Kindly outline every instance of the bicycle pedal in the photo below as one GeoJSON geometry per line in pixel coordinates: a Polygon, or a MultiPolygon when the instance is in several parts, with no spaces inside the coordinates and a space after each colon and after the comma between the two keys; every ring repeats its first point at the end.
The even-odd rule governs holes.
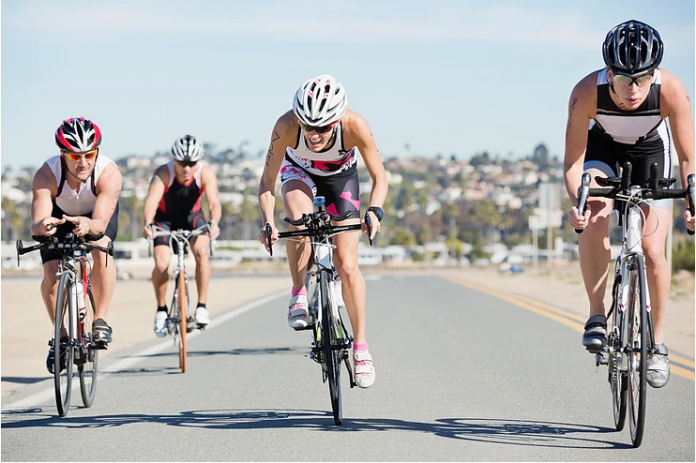
{"type": "Polygon", "coordinates": [[[108,344],[104,343],[93,343],[91,346],[92,349],[97,350],[108,350],[108,344]]]}

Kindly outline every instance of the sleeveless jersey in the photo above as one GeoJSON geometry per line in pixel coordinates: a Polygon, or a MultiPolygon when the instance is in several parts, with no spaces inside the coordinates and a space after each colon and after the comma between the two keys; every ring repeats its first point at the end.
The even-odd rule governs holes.
{"type": "Polygon", "coordinates": [[[57,186],[57,193],[55,198],[53,198],[54,203],[67,214],[73,216],[83,216],[92,212],[97,198],[96,185],[100,175],[106,166],[115,162],[103,154],[98,154],[94,169],[91,176],[85,182],[81,183],[78,191],[73,190],[70,186],[66,184],[66,176],[70,174],[65,171],[65,167],[63,159],[61,155],[53,156],[45,162],[49,167],[56,178],[57,186]]]}
{"type": "Polygon", "coordinates": [[[182,184],[176,179],[176,175],[174,169],[174,162],[171,161],[166,164],[169,174],[169,181],[159,205],[158,212],[165,213],[168,218],[180,217],[184,218],[188,217],[190,213],[199,210],[201,205],[201,198],[204,193],[201,177],[205,164],[199,162],[199,169],[195,172],[191,181],[187,184],[182,184]]]}
{"type": "Polygon", "coordinates": [[[599,135],[609,136],[614,142],[631,145],[637,145],[645,141],[656,141],[661,138],[669,142],[669,137],[667,125],[660,113],[660,99],[661,77],[659,69],[655,70],[649,93],[644,102],[636,110],[628,111],[620,109],[613,101],[610,94],[611,90],[607,75],[607,70],[605,69],[598,73],[597,86],[597,110],[595,119],[591,120],[589,129],[599,135]]]}
{"type": "Polygon", "coordinates": [[[332,144],[324,150],[319,152],[314,152],[309,149],[301,126],[298,132],[298,136],[296,147],[288,147],[286,150],[285,159],[295,166],[300,168],[311,174],[319,176],[330,176],[347,170],[357,163],[356,147],[351,147],[348,151],[343,146],[342,123],[339,122],[335,130],[332,144]]]}

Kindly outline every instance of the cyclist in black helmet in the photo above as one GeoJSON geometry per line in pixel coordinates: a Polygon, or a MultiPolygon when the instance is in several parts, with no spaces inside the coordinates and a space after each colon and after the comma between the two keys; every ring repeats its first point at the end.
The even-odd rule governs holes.
{"type": "MultiPolygon", "coordinates": [[[[655,28],[639,21],[631,20],[618,25],[609,31],[603,45],[603,56],[606,67],[588,75],[575,86],[570,97],[566,137],[564,169],[567,190],[573,205],[568,214],[570,223],[575,229],[586,229],[579,239],[580,262],[584,282],[590,302],[590,315],[581,341],[588,350],[596,352],[606,344],[606,321],[604,299],[610,260],[608,228],[612,203],[607,199],[591,198],[585,216],[578,216],[577,194],[582,172],[608,177],[620,175],[618,166],[629,160],[633,165],[631,184],[645,184],[649,177],[650,164],[658,163],[661,177],[672,177],[673,162],[679,161],[682,184],[686,185],[687,176],[694,173],[694,130],[689,96],[683,83],[675,76],[659,67],[665,47],[655,28]]],[[[669,379],[668,351],[665,346],[662,327],[670,288],[671,275],[665,256],[665,242],[671,217],[671,201],[653,201],[654,208],[643,206],[647,232],[643,237],[642,243],[646,259],[647,277],[658,353],[649,356],[647,379],[651,387],[663,387],[669,379]]],[[[688,228],[694,231],[694,219],[687,210],[684,217],[688,228]]]]}

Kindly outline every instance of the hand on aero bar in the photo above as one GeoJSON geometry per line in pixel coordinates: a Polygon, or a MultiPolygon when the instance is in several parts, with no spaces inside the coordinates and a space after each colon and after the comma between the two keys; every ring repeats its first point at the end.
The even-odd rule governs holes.
{"type": "Polygon", "coordinates": [[[87,217],[77,216],[69,216],[64,214],[65,221],[72,222],[75,226],[73,232],[76,236],[80,237],[85,235],[89,233],[89,221],[90,221],[87,217]]]}
{"type": "Polygon", "coordinates": [[[60,219],[53,217],[48,217],[44,219],[39,223],[40,229],[40,234],[47,236],[53,236],[56,232],[58,226],[66,222],[65,218],[60,219]]]}

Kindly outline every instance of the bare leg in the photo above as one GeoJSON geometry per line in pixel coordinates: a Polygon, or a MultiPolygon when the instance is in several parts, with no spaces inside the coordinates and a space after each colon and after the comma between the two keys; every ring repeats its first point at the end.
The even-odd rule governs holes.
{"type": "MultiPolygon", "coordinates": [[[[579,237],[579,255],[583,280],[590,304],[590,316],[599,315],[606,315],[604,304],[604,299],[608,277],[611,255],[608,231],[612,204],[610,200],[594,198],[587,202],[591,210],[590,223],[579,237]]],[[[593,179],[591,187],[597,187],[594,177],[598,172],[591,171],[593,179]]]]}
{"type": "Polygon", "coordinates": [[[42,297],[52,325],[54,324],[55,316],[55,309],[58,285],[58,280],[56,274],[59,268],[59,260],[53,260],[45,263],[44,266],[44,277],[40,285],[42,297]]]}
{"type": "Polygon", "coordinates": [[[642,242],[646,261],[646,272],[652,312],[655,342],[659,344],[664,341],[662,327],[670,290],[671,280],[671,270],[667,264],[665,256],[665,244],[667,232],[672,219],[670,210],[657,207],[653,209],[647,207],[643,209],[646,213],[646,234],[653,232],[659,217],[659,228],[649,236],[644,237],[642,242]]]}
{"type": "MultiPolygon", "coordinates": [[[[356,345],[366,343],[365,325],[366,284],[358,265],[358,248],[360,233],[344,233],[333,237],[333,241],[336,246],[334,254],[334,261],[342,283],[344,301],[350,319],[356,345]]],[[[360,223],[356,220],[348,220],[339,223],[343,224],[360,223]]]]}
{"type": "Polygon", "coordinates": [[[152,273],[152,281],[154,288],[158,307],[163,307],[166,303],[166,294],[169,277],[168,273],[171,257],[171,250],[168,246],[161,245],[157,246],[154,246],[154,252],[155,266],[152,273]]]}
{"type": "Polygon", "coordinates": [[[210,262],[208,252],[210,244],[210,238],[206,235],[200,235],[194,239],[192,245],[191,245],[196,263],[196,282],[198,293],[198,302],[206,305],[208,288],[211,272],[210,262]]]}
{"type": "MultiPolygon", "coordinates": [[[[284,185],[282,191],[286,215],[292,219],[299,219],[303,213],[311,213],[313,209],[313,196],[309,187],[301,181],[290,181],[284,185]]],[[[300,290],[305,284],[305,276],[311,252],[311,245],[288,240],[286,243],[287,257],[294,289],[300,290]]],[[[297,230],[304,229],[305,227],[290,226],[290,230],[297,230]]]]}
{"type": "MultiPolygon", "coordinates": [[[[116,266],[111,257],[100,251],[92,251],[93,263],[93,267],[91,277],[91,285],[96,307],[95,308],[95,320],[100,318],[106,320],[109,305],[115,289],[116,281],[116,266]],[[107,257],[109,262],[107,266],[107,257]]],[[[106,247],[111,240],[107,236],[94,243],[100,246],[106,247]]]]}

